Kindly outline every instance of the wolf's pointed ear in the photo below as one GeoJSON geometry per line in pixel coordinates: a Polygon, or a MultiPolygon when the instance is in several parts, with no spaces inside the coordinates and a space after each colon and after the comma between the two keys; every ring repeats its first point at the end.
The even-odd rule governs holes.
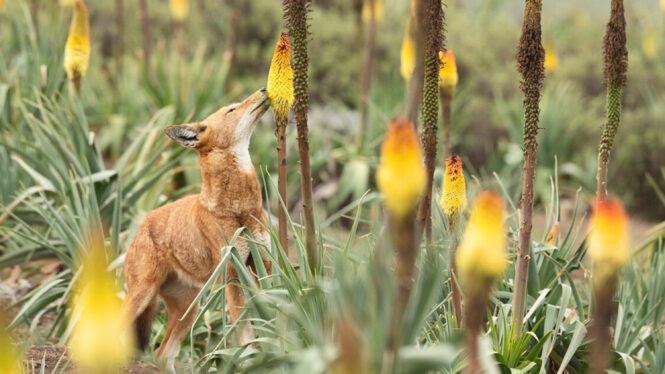
{"type": "Polygon", "coordinates": [[[167,135],[172,139],[182,145],[189,148],[196,148],[200,143],[201,137],[206,129],[206,126],[200,123],[194,123],[190,124],[176,125],[166,127],[164,130],[167,135]]]}

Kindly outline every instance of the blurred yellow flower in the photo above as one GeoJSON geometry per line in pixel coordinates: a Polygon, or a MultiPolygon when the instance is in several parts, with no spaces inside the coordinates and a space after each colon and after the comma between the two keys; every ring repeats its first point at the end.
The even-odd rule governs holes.
{"type": "Polygon", "coordinates": [[[448,220],[449,224],[455,224],[467,208],[467,203],[465,183],[461,159],[457,155],[453,155],[446,159],[446,166],[443,184],[443,193],[440,199],[439,204],[442,208],[448,220]]]}
{"type": "Polygon", "coordinates": [[[182,22],[186,19],[188,14],[189,8],[188,0],[169,0],[170,9],[172,18],[176,21],[182,22]]]}
{"type": "Polygon", "coordinates": [[[551,72],[556,71],[559,65],[559,60],[557,52],[552,43],[546,43],[544,47],[545,48],[545,52],[544,67],[547,72],[551,72]]]}
{"type": "Polygon", "coordinates": [[[665,0],[660,0],[660,5],[661,9],[665,14],[665,0]]]}
{"type": "Polygon", "coordinates": [[[71,302],[72,313],[70,319],[73,329],[69,344],[70,350],[77,365],[87,373],[116,373],[131,360],[134,349],[134,336],[129,318],[121,310],[121,300],[119,299],[114,277],[107,269],[107,264],[103,242],[103,238],[99,237],[95,242],[82,263],[79,277],[75,284],[74,292],[71,302]]]}
{"type": "Polygon", "coordinates": [[[266,90],[274,111],[276,122],[281,123],[287,120],[289,111],[293,104],[294,100],[293,77],[290,54],[290,43],[286,33],[281,33],[277,44],[274,53],[269,72],[266,90]]]}
{"type": "Polygon", "coordinates": [[[3,12],[5,7],[5,0],[0,0],[0,12],[3,12]]]}
{"type": "Polygon", "coordinates": [[[446,50],[445,52],[439,51],[440,68],[439,71],[439,86],[447,92],[451,97],[454,93],[455,89],[458,82],[458,76],[454,53],[450,50],[446,50]]]}
{"type": "Polygon", "coordinates": [[[461,242],[456,254],[456,258],[462,282],[470,286],[478,285],[487,280],[493,280],[502,275],[506,268],[507,264],[506,241],[503,220],[503,206],[501,197],[496,192],[486,191],[478,195],[474,202],[461,242]]]}
{"type": "Polygon", "coordinates": [[[60,0],[59,2],[60,6],[65,7],[69,7],[73,6],[76,2],[78,0],[60,0]]]}
{"type": "Polygon", "coordinates": [[[89,28],[89,23],[87,7],[82,0],[77,0],[74,6],[74,13],[70,27],[69,33],[65,48],[64,59],[64,66],[69,78],[75,80],[85,76],[89,65],[90,53],[89,28]]]}
{"type": "Polygon", "coordinates": [[[4,314],[0,310],[0,373],[7,374],[23,374],[24,372],[19,349],[13,344],[7,327],[9,323],[4,314]]]}
{"type": "Polygon", "coordinates": [[[650,59],[654,59],[657,54],[657,41],[655,29],[649,28],[644,31],[642,39],[642,49],[646,57],[650,59]]]}
{"type": "Polygon", "coordinates": [[[425,187],[426,175],[419,138],[412,124],[404,117],[399,116],[393,119],[389,125],[382,145],[381,160],[376,176],[378,187],[385,196],[385,204],[392,214],[399,216],[405,216],[413,211],[425,187]]]}
{"type": "Polygon", "coordinates": [[[400,63],[400,72],[404,79],[408,81],[413,73],[415,66],[415,44],[412,33],[412,20],[413,19],[409,18],[405,32],[401,48],[400,63]]]}
{"type": "Polygon", "coordinates": [[[362,14],[363,21],[369,22],[371,18],[371,6],[374,10],[375,21],[382,21],[384,14],[383,5],[381,0],[365,0],[363,5],[362,14]]]}
{"type": "Polygon", "coordinates": [[[594,277],[601,282],[607,277],[615,274],[628,262],[630,257],[629,248],[629,239],[628,218],[621,202],[613,198],[609,198],[596,202],[591,220],[591,228],[588,239],[588,253],[594,266],[594,277]]]}

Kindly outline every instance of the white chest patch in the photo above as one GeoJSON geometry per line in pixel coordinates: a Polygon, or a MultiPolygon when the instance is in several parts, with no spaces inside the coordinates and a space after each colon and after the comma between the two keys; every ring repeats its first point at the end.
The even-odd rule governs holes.
{"type": "Polygon", "coordinates": [[[252,116],[247,114],[243,116],[238,124],[234,135],[235,141],[231,149],[238,162],[240,168],[245,171],[253,171],[253,166],[249,152],[249,144],[251,135],[254,127],[252,122],[253,120],[252,116]]]}

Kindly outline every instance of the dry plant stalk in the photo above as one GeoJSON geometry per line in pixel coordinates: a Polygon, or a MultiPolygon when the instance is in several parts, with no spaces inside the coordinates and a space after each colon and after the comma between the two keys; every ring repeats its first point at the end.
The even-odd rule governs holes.
{"type": "Polygon", "coordinates": [[[293,54],[294,92],[295,96],[294,111],[296,122],[300,164],[302,202],[304,215],[305,245],[310,267],[313,272],[317,272],[319,267],[318,250],[314,217],[314,212],[312,192],[312,183],[308,134],[308,116],[309,100],[308,77],[308,55],[307,46],[308,30],[307,17],[312,0],[283,0],[284,13],[293,45],[293,54]]]}
{"type": "Polygon", "coordinates": [[[89,26],[88,12],[85,4],[82,0],[78,0],[74,5],[74,12],[65,48],[64,59],[64,67],[69,78],[72,82],[80,97],[80,86],[81,80],[85,75],[89,67],[90,51],[89,26]]]}
{"type": "Polygon", "coordinates": [[[424,58],[425,66],[422,110],[423,124],[423,131],[422,140],[425,156],[425,164],[427,172],[427,186],[423,198],[420,202],[417,219],[421,230],[424,230],[427,240],[431,241],[431,207],[434,169],[436,165],[438,118],[439,56],[439,52],[443,46],[444,39],[443,32],[444,14],[440,0],[426,0],[426,19],[422,22],[425,26],[425,54],[424,58]]]}
{"type": "Polygon", "coordinates": [[[286,147],[286,130],[288,119],[288,115],[294,101],[293,78],[293,73],[291,65],[290,46],[289,40],[287,34],[281,33],[280,37],[275,49],[269,73],[267,85],[267,94],[273,108],[276,124],[277,149],[278,157],[278,192],[282,201],[278,206],[278,227],[279,241],[284,251],[288,254],[287,209],[288,205],[287,190],[286,147]]]}
{"type": "Polygon", "coordinates": [[[593,268],[593,282],[595,298],[594,316],[592,326],[589,332],[591,339],[590,358],[591,374],[603,374],[610,365],[610,351],[611,345],[610,326],[613,310],[612,303],[617,284],[617,275],[630,259],[629,247],[628,218],[620,201],[612,198],[597,199],[591,222],[591,229],[588,239],[588,254],[591,259],[593,268]]]}
{"type": "Polygon", "coordinates": [[[496,280],[502,275],[507,266],[506,240],[503,219],[503,204],[500,196],[496,192],[486,191],[478,195],[474,202],[468,222],[461,242],[455,257],[459,267],[460,279],[465,291],[466,304],[464,308],[466,329],[465,340],[469,357],[467,366],[464,371],[465,374],[479,374],[481,369],[478,348],[478,338],[482,330],[491,288],[496,280]]]}
{"type": "Polygon", "coordinates": [[[522,193],[520,203],[520,218],[518,250],[515,266],[515,276],[513,298],[513,313],[512,317],[518,336],[522,330],[528,273],[528,266],[530,259],[530,250],[534,193],[534,185],[539,117],[539,104],[544,76],[544,50],[541,39],[541,20],[542,0],[526,0],[523,24],[517,55],[518,69],[522,77],[521,88],[524,94],[523,104],[524,110],[524,143],[523,150],[524,158],[522,184],[522,193]]]}
{"type": "Polygon", "coordinates": [[[440,69],[439,70],[439,97],[441,106],[441,110],[443,137],[443,157],[449,157],[452,153],[450,142],[451,112],[451,102],[453,98],[458,80],[458,74],[454,55],[451,49],[444,52],[439,50],[440,69]]]}
{"type": "Polygon", "coordinates": [[[625,22],[623,0],[612,0],[610,18],[606,28],[603,44],[604,74],[607,85],[606,122],[602,134],[599,147],[597,178],[597,199],[604,199],[607,194],[607,184],[608,164],[615,137],[620,123],[622,90],[626,83],[626,78],[628,58],[628,52],[626,46],[626,20],[625,22]]]}
{"type": "Polygon", "coordinates": [[[384,366],[384,372],[390,372],[394,364],[395,354],[401,342],[401,333],[403,317],[410,295],[414,277],[415,263],[417,255],[416,208],[421,195],[426,184],[426,171],[423,164],[422,153],[418,136],[413,125],[404,117],[396,117],[390,123],[381,149],[381,161],[376,176],[378,186],[385,198],[384,203],[389,213],[388,224],[396,260],[395,275],[395,281],[397,292],[394,307],[393,316],[384,366]]]}
{"type": "Polygon", "coordinates": [[[451,293],[454,312],[459,326],[462,322],[462,312],[460,291],[458,287],[458,276],[456,260],[456,253],[459,242],[460,221],[464,214],[467,208],[466,188],[461,159],[456,154],[446,159],[446,167],[443,184],[443,193],[440,199],[439,204],[443,210],[448,222],[448,235],[450,242],[450,255],[451,293]]]}

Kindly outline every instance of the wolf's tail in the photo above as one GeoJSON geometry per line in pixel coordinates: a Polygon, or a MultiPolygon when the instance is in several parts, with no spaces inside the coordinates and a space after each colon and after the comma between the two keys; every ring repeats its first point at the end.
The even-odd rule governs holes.
{"type": "Polygon", "coordinates": [[[134,327],[136,335],[138,348],[142,351],[145,351],[150,341],[151,334],[152,328],[152,322],[158,306],[158,299],[155,297],[149,304],[143,312],[136,318],[134,327]]]}

